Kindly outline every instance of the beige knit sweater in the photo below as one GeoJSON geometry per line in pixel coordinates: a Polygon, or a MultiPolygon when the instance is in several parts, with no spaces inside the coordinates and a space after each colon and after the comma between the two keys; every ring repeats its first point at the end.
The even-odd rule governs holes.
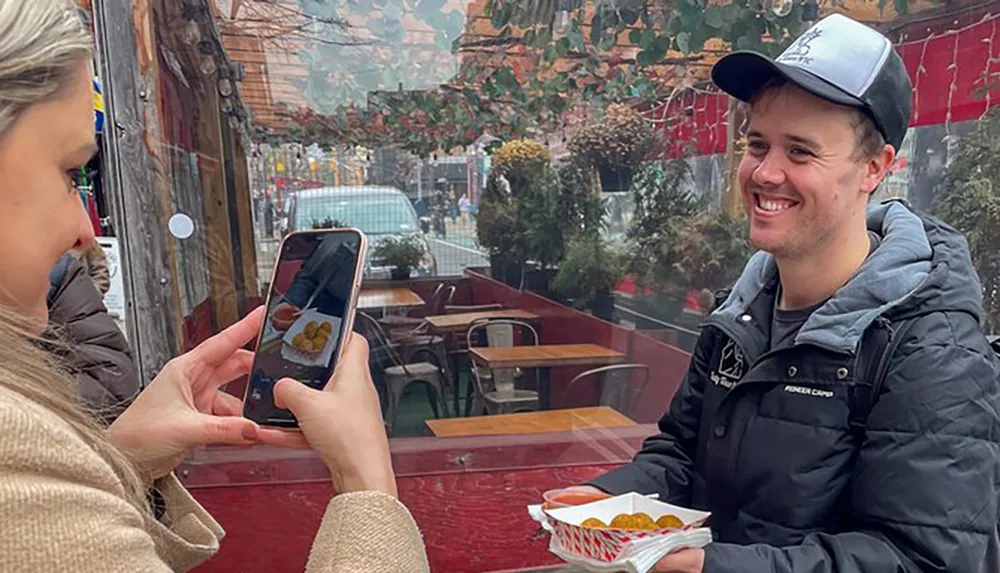
{"type": "MultiPolygon", "coordinates": [[[[110,467],[56,414],[16,393],[0,387],[0,570],[4,573],[80,573],[113,572],[132,573],[186,571],[207,560],[218,550],[224,531],[172,476],[155,483],[166,499],[167,514],[160,522],[136,510],[123,497],[123,488],[110,467]]],[[[338,495],[330,503],[316,537],[306,570],[310,573],[372,572],[417,573],[429,571],[420,533],[406,508],[392,497],[373,492],[338,495]]]]}

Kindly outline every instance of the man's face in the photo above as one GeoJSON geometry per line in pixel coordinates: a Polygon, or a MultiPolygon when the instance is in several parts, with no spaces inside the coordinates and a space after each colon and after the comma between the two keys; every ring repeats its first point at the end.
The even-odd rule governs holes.
{"type": "Polygon", "coordinates": [[[874,191],[893,158],[892,148],[888,146],[875,158],[858,158],[857,153],[857,138],[851,110],[819,99],[796,87],[787,85],[761,95],[752,106],[747,145],[738,173],[744,204],[750,216],[750,240],[754,247],[770,253],[780,259],[796,259],[820,253],[833,242],[857,229],[862,229],[869,195],[874,191]]]}

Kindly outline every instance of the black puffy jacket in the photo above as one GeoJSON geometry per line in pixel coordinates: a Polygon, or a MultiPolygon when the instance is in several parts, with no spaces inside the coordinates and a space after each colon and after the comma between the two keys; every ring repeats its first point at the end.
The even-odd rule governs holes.
{"type": "Polygon", "coordinates": [[[884,239],[852,279],[806,321],[791,347],[768,353],[771,316],[777,284],[776,266],[769,254],[755,254],[725,303],[706,320],[686,378],[659,425],[661,433],[648,439],[631,463],[597,478],[591,484],[615,494],[631,491],[660,494],[664,500],[713,512],[710,523],[716,539],[705,551],[705,573],[756,572],[821,573],[870,572],[923,572],[978,573],[995,538],[1000,480],[1000,365],[979,327],[981,291],[963,236],[939,221],[914,214],[899,202],[870,208],[869,227],[884,239]],[[888,374],[862,433],[850,427],[848,406],[856,375],[858,350],[868,330],[914,317],[889,363],[888,374]]]}
{"type": "Polygon", "coordinates": [[[50,273],[51,286],[48,297],[49,321],[52,327],[69,346],[54,345],[54,350],[61,354],[74,376],[84,405],[106,424],[110,424],[131,402],[140,389],[138,370],[126,338],[108,313],[101,296],[84,267],[73,256],[65,255],[50,273]]]}

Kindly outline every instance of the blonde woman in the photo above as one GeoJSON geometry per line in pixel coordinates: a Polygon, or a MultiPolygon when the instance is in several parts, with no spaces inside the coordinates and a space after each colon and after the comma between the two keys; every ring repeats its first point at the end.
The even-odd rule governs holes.
{"type": "Polygon", "coordinates": [[[419,572],[429,570],[419,533],[409,513],[398,501],[376,394],[367,369],[367,348],[360,336],[350,340],[344,362],[325,392],[316,392],[294,381],[282,380],[275,390],[276,399],[301,419],[302,437],[261,428],[239,416],[239,402],[217,388],[248,371],[252,355],[240,347],[252,340],[263,318],[259,311],[169,364],[107,431],[79,408],[70,381],[51,356],[32,343],[45,327],[49,269],[69,250],[89,247],[94,234],[68,173],[86,163],[95,150],[90,75],[91,41],[70,0],[0,0],[0,180],[5,181],[0,194],[0,265],[5,270],[0,276],[0,571],[33,573],[78,572],[161,572],[190,570],[216,552],[223,534],[219,525],[188,495],[171,473],[189,449],[208,443],[311,446],[329,466],[336,491],[315,540],[306,570],[313,572],[419,572]]]}

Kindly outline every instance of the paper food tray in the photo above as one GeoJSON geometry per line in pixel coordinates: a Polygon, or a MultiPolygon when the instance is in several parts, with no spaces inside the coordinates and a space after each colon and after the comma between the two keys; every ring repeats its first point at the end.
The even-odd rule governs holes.
{"type": "Polygon", "coordinates": [[[302,313],[299,317],[285,333],[282,339],[283,343],[281,353],[283,359],[291,361],[307,366],[315,366],[324,367],[328,365],[332,357],[333,350],[336,346],[336,338],[339,334],[341,323],[341,318],[321,313],[312,308],[302,313]],[[293,338],[298,334],[304,331],[305,327],[311,320],[319,324],[328,321],[331,325],[331,332],[326,347],[319,354],[306,353],[296,349],[292,345],[293,338]]]}
{"type": "Polygon", "coordinates": [[[676,534],[700,528],[708,517],[708,513],[689,509],[661,502],[633,492],[600,501],[577,506],[541,511],[546,517],[554,541],[558,542],[559,547],[572,554],[607,563],[622,559],[628,554],[632,544],[643,540],[664,539],[676,534]],[[598,529],[582,527],[580,523],[589,518],[596,518],[608,524],[616,515],[623,514],[645,513],[655,520],[667,514],[678,516],[684,524],[682,528],[648,531],[640,530],[598,529]]]}
{"type": "Polygon", "coordinates": [[[663,557],[672,552],[687,548],[702,548],[712,542],[711,531],[705,527],[688,531],[677,532],[656,538],[649,538],[632,542],[628,552],[615,561],[607,562],[575,554],[561,547],[557,539],[553,537],[549,548],[552,553],[567,563],[585,571],[599,573],[648,573],[663,557]]]}

